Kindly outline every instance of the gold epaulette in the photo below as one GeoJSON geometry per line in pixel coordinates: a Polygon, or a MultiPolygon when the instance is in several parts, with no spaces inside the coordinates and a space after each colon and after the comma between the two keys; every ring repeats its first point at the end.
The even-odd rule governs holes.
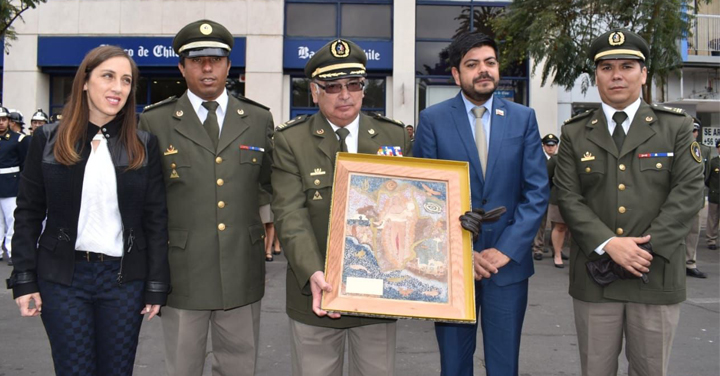
{"type": "Polygon", "coordinates": [[[153,109],[158,108],[170,103],[174,103],[178,99],[175,95],[165,99],[161,101],[144,107],[143,112],[146,112],[153,109]]]}
{"type": "Polygon", "coordinates": [[[385,116],[379,113],[375,113],[373,116],[375,119],[385,121],[399,126],[404,127],[404,123],[398,120],[392,119],[385,116]]]}
{"type": "Polygon", "coordinates": [[[686,115],[685,111],[681,108],[678,108],[668,107],[661,104],[653,104],[652,106],[653,110],[655,110],[673,114],[678,115],[686,115]]]}
{"type": "Polygon", "coordinates": [[[304,122],[309,118],[308,115],[300,115],[295,118],[288,121],[277,126],[276,126],[275,130],[277,131],[281,131],[289,128],[296,125],[300,124],[304,122]]]}
{"type": "Polygon", "coordinates": [[[565,120],[563,124],[567,124],[583,118],[589,116],[592,112],[592,110],[586,110],[586,111],[577,115],[566,120],[565,120]]]}

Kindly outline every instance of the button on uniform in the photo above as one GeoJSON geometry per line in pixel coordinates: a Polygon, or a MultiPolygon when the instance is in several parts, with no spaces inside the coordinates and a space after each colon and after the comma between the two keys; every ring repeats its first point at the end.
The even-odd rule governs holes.
{"type": "Polygon", "coordinates": [[[226,228],[225,224],[224,223],[220,223],[218,226],[218,230],[220,231],[224,231],[226,228]]]}
{"type": "Polygon", "coordinates": [[[626,166],[624,164],[620,164],[618,167],[621,171],[625,171],[626,170],[626,166]]]}
{"type": "Polygon", "coordinates": [[[223,186],[224,184],[224,180],[222,179],[217,179],[217,185],[219,186],[223,186]]]}
{"type": "Polygon", "coordinates": [[[624,214],[626,212],[626,208],[624,206],[620,206],[618,209],[618,211],[620,214],[624,214]]]}
{"type": "Polygon", "coordinates": [[[624,191],[626,188],[627,187],[623,184],[619,184],[618,188],[620,191],[624,191]]]}
{"type": "Polygon", "coordinates": [[[215,160],[216,164],[221,164],[223,161],[222,157],[217,157],[215,160]]]}
{"type": "Polygon", "coordinates": [[[223,208],[225,207],[225,202],[223,201],[219,201],[217,204],[218,208],[222,209],[223,208]]]}
{"type": "Polygon", "coordinates": [[[622,235],[624,232],[625,231],[621,228],[617,228],[616,233],[618,235],[622,235]]]}

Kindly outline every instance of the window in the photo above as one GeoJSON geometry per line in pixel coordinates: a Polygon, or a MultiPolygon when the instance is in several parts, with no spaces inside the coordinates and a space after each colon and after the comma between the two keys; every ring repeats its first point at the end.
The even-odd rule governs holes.
{"type": "MultiPolygon", "coordinates": [[[[451,76],[451,70],[447,63],[448,55],[447,48],[454,37],[470,31],[483,33],[492,37],[496,36],[491,26],[492,20],[504,11],[505,1],[491,3],[476,1],[418,1],[416,12],[416,59],[415,67],[417,79],[416,84],[418,96],[418,111],[457,94],[458,89],[451,76]]],[[[501,61],[500,82],[495,92],[495,96],[524,104],[528,104],[528,61],[518,63],[505,64],[501,61]]],[[[498,47],[502,50],[502,41],[498,41],[498,47]]]]}
{"type": "Polygon", "coordinates": [[[286,2],[286,25],[285,36],[293,38],[332,38],[341,37],[351,39],[392,39],[392,1],[386,0],[357,1],[313,1],[291,0],[286,2]]]}

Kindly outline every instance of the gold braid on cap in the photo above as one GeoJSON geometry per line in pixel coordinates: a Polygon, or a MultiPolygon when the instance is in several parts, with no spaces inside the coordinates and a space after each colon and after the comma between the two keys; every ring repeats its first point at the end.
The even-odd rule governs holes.
{"type": "Polygon", "coordinates": [[[640,51],[627,49],[614,49],[610,50],[607,50],[603,52],[601,52],[595,55],[594,61],[596,61],[601,58],[610,55],[631,55],[639,57],[643,60],[645,60],[645,57],[640,51]]]}
{"type": "Polygon", "coordinates": [[[334,70],[340,69],[357,68],[362,69],[366,69],[364,65],[360,63],[345,63],[341,64],[336,64],[318,68],[313,72],[311,76],[314,77],[323,73],[334,70]]]}

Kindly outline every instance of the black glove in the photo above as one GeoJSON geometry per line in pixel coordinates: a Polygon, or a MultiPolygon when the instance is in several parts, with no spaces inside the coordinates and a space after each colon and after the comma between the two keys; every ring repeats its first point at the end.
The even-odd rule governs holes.
{"type": "Polygon", "coordinates": [[[470,231],[473,235],[473,242],[476,241],[481,230],[481,223],[488,223],[497,221],[506,211],[506,207],[502,206],[486,212],[481,208],[476,208],[471,211],[468,211],[459,217],[462,227],[466,230],[470,231]]]}
{"type": "MultiPolygon", "coordinates": [[[[619,279],[630,279],[639,278],[618,264],[609,257],[605,257],[600,259],[586,262],[587,271],[590,276],[596,283],[602,287],[605,287],[611,283],[619,279]]],[[[653,254],[651,242],[640,244],[637,246],[646,251],[652,255],[653,254]]],[[[650,281],[645,273],[640,277],[644,283],[648,283],[650,281]]]]}

